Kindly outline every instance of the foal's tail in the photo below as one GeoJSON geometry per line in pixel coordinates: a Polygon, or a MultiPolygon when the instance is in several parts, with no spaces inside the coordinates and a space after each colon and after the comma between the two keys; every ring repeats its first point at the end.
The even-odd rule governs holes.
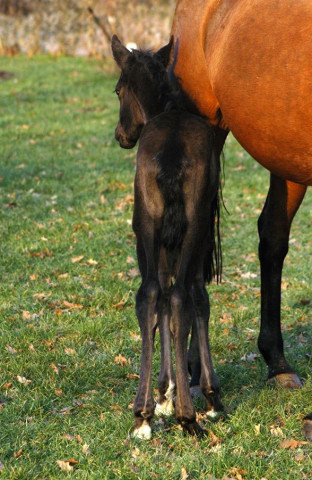
{"type": "Polygon", "coordinates": [[[176,151],[170,153],[170,147],[159,154],[158,159],[160,170],[157,176],[157,182],[164,199],[164,210],[161,237],[161,243],[167,250],[172,251],[180,248],[187,228],[187,220],[185,210],[183,191],[183,159],[180,157],[177,161],[176,151]]]}

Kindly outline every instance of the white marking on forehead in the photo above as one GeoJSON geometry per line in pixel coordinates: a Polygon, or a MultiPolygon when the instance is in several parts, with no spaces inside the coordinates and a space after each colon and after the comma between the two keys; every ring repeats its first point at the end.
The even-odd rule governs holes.
{"type": "Polygon", "coordinates": [[[151,428],[149,424],[145,419],[142,424],[139,428],[135,429],[132,434],[133,438],[136,438],[144,440],[150,440],[151,438],[151,428]]]}

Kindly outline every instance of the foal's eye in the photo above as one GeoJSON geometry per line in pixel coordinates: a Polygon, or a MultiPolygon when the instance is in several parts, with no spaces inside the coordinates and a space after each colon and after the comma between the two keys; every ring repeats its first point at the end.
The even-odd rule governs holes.
{"type": "Polygon", "coordinates": [[[120,90],[121,89],[117,88],[115,90],[116,95],[119,96],[120,92],[120,90]]]}

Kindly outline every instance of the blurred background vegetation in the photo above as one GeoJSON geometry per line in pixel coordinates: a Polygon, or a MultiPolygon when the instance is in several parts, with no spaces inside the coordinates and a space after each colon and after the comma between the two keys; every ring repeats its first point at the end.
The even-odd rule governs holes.
{"type": "Polygon", "coordinates": [[[168,39],[175,0],[161,1],[145,0],[5,0],[0,0],[0,55],[15,55],[21,53],[32,55],[38,53],[61,54],[79,56],[98,56],[107,57],[111,55],[110,48],[110,36],[116,32],[125,43],[136,42],[141,46],[157,48],[165,43],[168,39]]]}

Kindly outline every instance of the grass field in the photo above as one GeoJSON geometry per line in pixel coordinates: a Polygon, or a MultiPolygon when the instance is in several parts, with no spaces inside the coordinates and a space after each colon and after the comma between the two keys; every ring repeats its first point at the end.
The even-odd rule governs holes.
{"type": "MultiPolygon", "coordinates": [[[[213,356],[222,387],[222,397],[228,413],[227,418],[216,423],[201,418],[209,434],[203,441],[185,437],[173,419],[154,422],[152,441],[144,443],[127,438],[133,422],[131,407],[138,383],[140,339],[134,308],[135,293],[139,283],[135,254],[135,241],[131,230],[132,194],[135,152],[121,150],[113,139],[118,107],[113,91],[116,79],[111,66],[95,60],[41,57],[0,59],[0,68],[16,75],[0,84],[0,318],[0,477],[6,480],[21,479],[168,479],[307,480],[312,478],[311,444],[302,443],[301,419],[311,409],[311,316],[312,197],[310,191],[294,222],[290,250],[284,268],[282,316],[287,357],[306,383],[301,391],[290,392],[266,386],[266,368],[258,353],[256,342],[259,325],[259,284],[256,221],[264,201],[268,183],[268,174],[229,138],[225,151],[225,182],[223,194],[228,213],[223,212],[221,225],[224,257],[223,284],[209,286],[212,307],[210,332],[213,356]]],[[[156,389],[159,364],[158,339],[155,347],[154,384],[156,389]]]]}

